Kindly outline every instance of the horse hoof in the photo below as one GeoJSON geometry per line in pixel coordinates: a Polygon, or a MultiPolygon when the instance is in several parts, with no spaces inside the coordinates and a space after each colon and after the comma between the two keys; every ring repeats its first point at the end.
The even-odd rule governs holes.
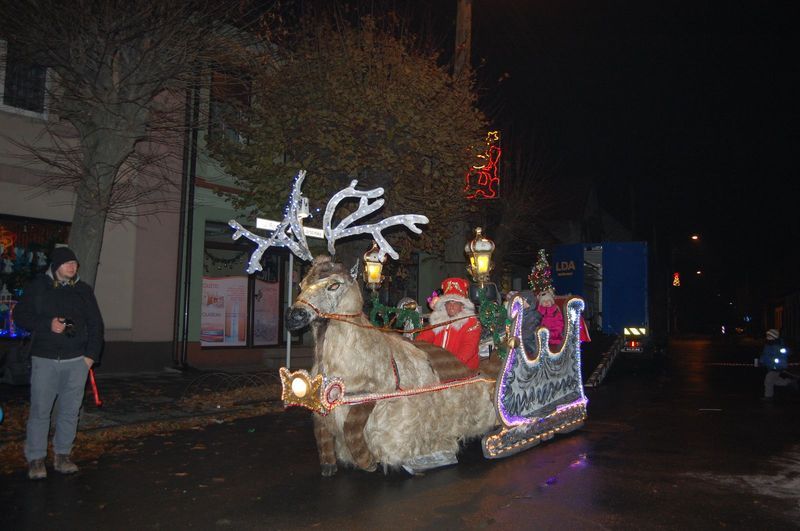
{"type": "Polygon", "coordinates": [[[376,471],[378,467],[378,463],[377,462],[373,462],[361,468],[366,472],[374,472],[376,471]]]}
{"type": "Polygon", "coordinates": [[[324,477],[331,477],[336,474],[337,470],[337,464],[321,464],[321,475],[324,477]]]}

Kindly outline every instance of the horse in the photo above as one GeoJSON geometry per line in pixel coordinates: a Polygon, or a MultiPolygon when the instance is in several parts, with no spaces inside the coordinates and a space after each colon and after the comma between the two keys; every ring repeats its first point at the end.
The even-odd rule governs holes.
{"type": "Polygon", "coordinates": [[[364,303],[356,272],[324,255],[315,258],[311,268],[300,284],[301,291],[286,317],[287,329],[295,331],[310,325],[314,341],[312,376],[321,375],[325,378],[339,378],[345,383],[348,395],[364,397],[361,401],[338,406],[325,415],[314,415],[314,432],[323,476],[332,476],[337,472],[338,464],[349,465],[365,471],[376,471],[381,464],[385,473],[392,468],[404,467],[412,471],[414,465],[434,456],[449,455],[454,459],[462,442],[482,436],[497,426],[499,419],[493,401],[496,377],[489,368],[475,374],[447,351],[429,344],[409,341],[398,333],[375,328],[361,309],[364,303]]]}

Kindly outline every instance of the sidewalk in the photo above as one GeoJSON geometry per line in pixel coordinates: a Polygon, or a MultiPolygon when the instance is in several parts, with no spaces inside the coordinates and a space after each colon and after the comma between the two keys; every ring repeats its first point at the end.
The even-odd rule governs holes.
{"type": "MultiPolygon", "coordinates": [[[[272,349],[262,365],[215,368],[208,367],[180,370],[169,368],[155,372],[104,373],[102,366],[95,374],[101,406],[96,406],[91,386],[87,379],[85,398],[79,426],[79,431],[209,415],[224,409],[240,409],[256,404],[279,400],[280,396],[278,367],[285,365],[284,349],[272,349]]],[[[24,438],[24,420],[20,419],[27,416],[29,386],[0,383],[0,405],[3,409],[5,418],[0,427],[0,445],[7,441],[24,438]]],[[[292,369],[311,368],[311,347],[294,347],[291,360],[292,369]]]]}
{"type": "MultiPolygon", "coordinates": [[[[281,396],[278,371],[261,367],[239,367],[223,371],[191,369],[184,371],[170,369],[155,373],[138,373],[105,375],[97,374],[96,381],[102,405],[98,408],[90,385],[87,381],[85,398],[79,425],[79,432],[149,423],[193,418],[214,415],[223,416],[230,413],[278,402],[281,396]]],[[[4,410],[4,420],[0,427],[0,445],[12,441],[24,439],[29,393],[29,386],[0,385],[0,405],[4,410]]]]}
{"type": "Polygon", "coordinates": [[[99,408],[95,403],[92,387],[88,385],[79,427],[80,431],[118,426],[194,417],[217,413],[222,410],[239,409],[256,404],[280,400],[278,371],[259,367],[219,370],[167,370],[157,373],[97,375],[97,387],[102,404],[99,408]]]}
{"type": "MultiPolygon", "coordinates": [[[[102,406],[96,406],[90,383],[88,382],[73,456],[80,461],[93,460],[104,453],[115,451],[121,442],[149,435],[163,435],[170,432],[192,429],[202,430],[206,425],[283,411],[283,404],[280,400],[280,384],[277,370],[260,367],[231,368],[221,371],[191,369],[184,371],[169,369],[156,373],[139,373],[106,375],[98,374],[96,380],[102,406]]],[[[29,402],[29,386],[12,386],[4,384],[0,386],[0,405],[3,409],[4,417],[0,429],[0,474],[17,472],[25,467],[22,448],[24,441],[29,402]]]]}

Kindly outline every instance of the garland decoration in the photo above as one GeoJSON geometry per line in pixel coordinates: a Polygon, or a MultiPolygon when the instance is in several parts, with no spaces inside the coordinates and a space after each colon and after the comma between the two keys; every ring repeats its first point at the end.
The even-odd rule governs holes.
{"type": "MultiPolygon", "coordinates": [[[[228,259],[219,257],[214,255],[208,250],[204,250],[204,255],[206,259],[210,261],[214,268],[218,270],[225,269],[232,269],[233,265],[239,263],[243,257],[247,255],[247,251],[242,251],[236,254],[235,256],[228,259]]],[[[208,272],[207,267],[205,272],[208,272]]]]}
{"type": "Polygon", "coordinates": [[[420,316],[415,308],[404,307],[400,308],[385,305],[380,302],[377,294],[374,294],[371,300],[372,308],[370,312],[370,322],[375,326],[381,328],[390,328],[397,327],[404,329],[407,322],[412,322],[414,330],[420,329],[420,316]]]}
{"type": "Polygon", "coordinates": [[[482,327],[491,332],[494,345],[500,358],[505,359],[507,352],[507,345],[502,340],[502,336],[507,333],[507,328],[509,324],[507,309],[502,305],[488,299],[484,288],[478,288],[478,295],[479,303],[478,318],[482,327]]]}

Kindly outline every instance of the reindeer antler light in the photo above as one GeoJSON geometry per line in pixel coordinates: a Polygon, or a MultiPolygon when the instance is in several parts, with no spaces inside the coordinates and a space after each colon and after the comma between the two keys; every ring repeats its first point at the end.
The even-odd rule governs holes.
{"type": "Polygon", "coordinates": [[[380,248],[379,258],[381,259],[387,254],[396,260],[399,256],[382,234],[383,229],[396,225],[404,225],[415,234],[419,234],[423,231],[415,224],[420,223],[428,224],[428,217],[421,215],[395,215],[376,223],[358,226],[351,226],[353,222],[365,217],[381,208],[386,201],[382,198],[370,203],[369,200],[382,196],[384,192],[383,188],[361,191],[354,189],[359,181],[353,180],[348,187],[336,193],[327,204],[323,220],[323,230],[328,243],[328,250],[331,255],[335,255],[335,243],[337,239],[352,236],[358,234],[371,234],[380,248]],[[340,202],[346,197],[359,197],[359,205],[357,210],[342,220],[335,228],[331,227],[334,213],[340,202]]]}
{"type": "MultiPolygon", "coordinates": [[[[369,200],[379,198],[384,192],[383,188],[362,191],[354,190],[358,180],[353,180],[348,187],[333,195],[327,205],[323,219],[324,235],[328,242],[328,250],[331,255],[335,255],[335,240],[359,234],[371,234],[379,246],[379,260],[388,255],[397,260],[399,255],[384,237],[382,231],[394,225],[404,225],[413,232],[418,234],[423,231],[415,224],[426,224],[430,221],[423,215],[395,215],[376,223],[358,226],[350,226],[356,221],[380,209],[385,203],[385,199],[369,200]],[[359,205],[357,210],[345,218],[333,229],[331,225],[335,211],[342,200],[349,197],[359,197],[359,205]]],[[[303,198],[300,191],[306,172],[301,169],[295,180],[283,220],[276,228],[271,237],[266,238],[259,236],[244,228],[236,220],[230,220],[228,225],[236,230],[232,237],[236,240],[243,236],[257,244],[257,248],[251,255],[247,269],[248,274],[263,270],[260,261],[265,251],[271,246],[286,247],[302,260],[313,260],[308,246],[300,217],[300,208],[303,198]]]]}
{"type": "Polygon", "coordinates": [[[299,207],[302,196],[300,191],[306,172],[302,169],[298,174],[294,182],[289,202],[286,207],[284,219],[276,228],[271,237],[267,238],[259,236],[244,228],[236,220],[230,220],[228,225],[236,230],[232,238],[236,240],[243,236],[257,244],[257,248],[251,255],[248,265],[247,272],[250,274],[263,269],[260,262],[264,252],[271,246],[286,247],[297,256],[304,260],[312,260],[312,258],[299,216],[299,207]]]}

